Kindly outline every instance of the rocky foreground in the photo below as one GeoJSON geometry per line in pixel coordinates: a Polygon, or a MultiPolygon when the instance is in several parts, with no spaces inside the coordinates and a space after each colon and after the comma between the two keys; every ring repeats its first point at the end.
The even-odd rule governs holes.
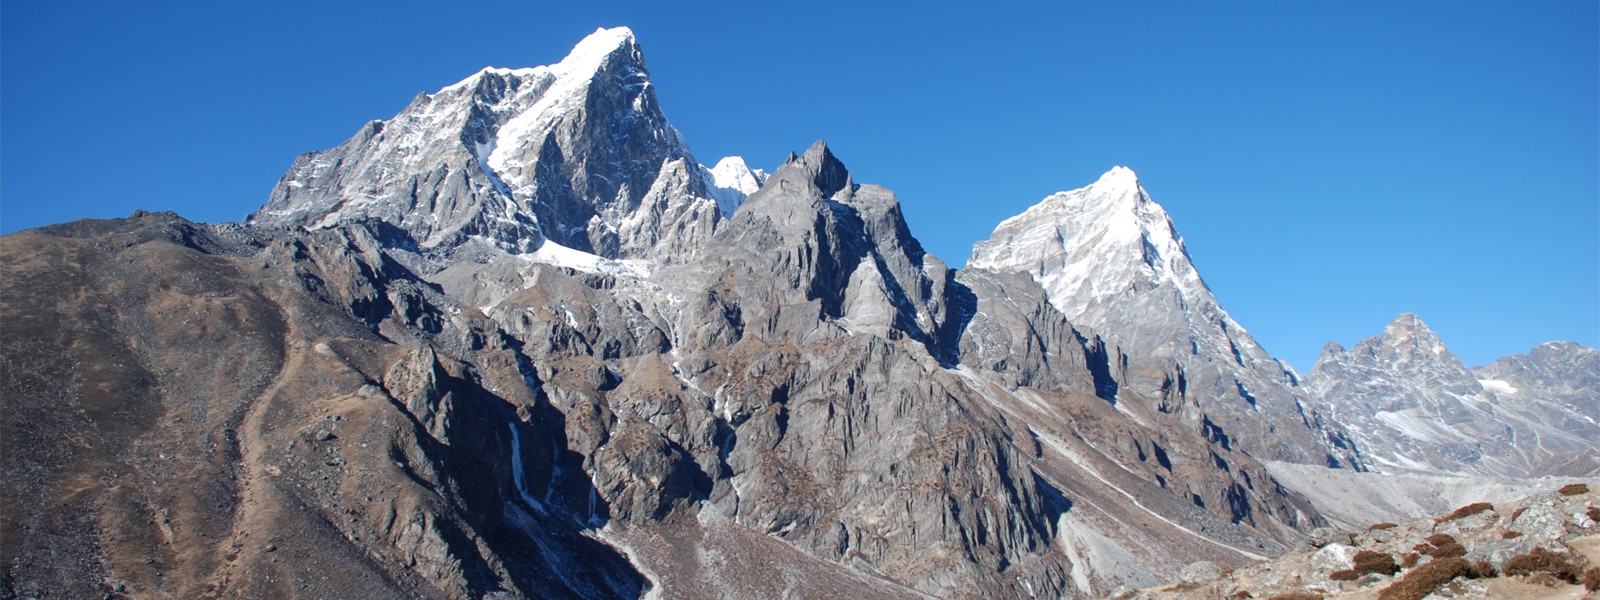
{"type": "Polygon", "coordinates": [[[1600,587],[1600,490],[1585,484],[1571,484],[1511,502],[1468,504],[1446,514],[1402,524],[1377,523],[1362,531],[1345,531],[1334,528],[1319,528],[1297,549],[1276,559],[1233,570],[1208,562],[1192,563],[1183,570],[1181,582],[1158,588],[1114,594],[1117,599],[1209,598],[1228,599],[1262,598],[1284,600],[1343,599],[1418,600],[1425,598],[1595,598],[1600,587]]]}

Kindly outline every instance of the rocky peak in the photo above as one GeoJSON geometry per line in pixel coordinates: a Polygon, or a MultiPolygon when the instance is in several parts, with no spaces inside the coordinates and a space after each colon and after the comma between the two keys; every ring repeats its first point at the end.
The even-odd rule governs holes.
{"type": "Polygon", "coordinates": [[[833,197],[842,190],[853,187],[850,174],[845,166],[832,154],[824,140],[818,140],[802,155],[791,154],[782,166],[769,179],[776,182],[780,191],[799,192],[803,195],[824,199],[833,197]]]}
{"type": "Polygon", "coordinates": [[[1363,340],[1347,351],[1342,348],[1325,348],[1312,371],[1322,370],[1325,375],[1337,371],[1380,371],[1388,377],[1399,378],[1420,387],[1447,390],[1456,395],[1470,396],[1479,392],[1481,387],[1467,368],[1444,344],[1437,334],[1415,314],[1408,312],[1402,314],[1388,324],[1380,336],[1363,340]]]}
{"type": "MultiPolygon", "coordinates": [[[[943,325],[955,315],[944,297],[948,287],[954,284],[952,271],[940,260],[926,253],[910,232],[895,194],[881,186],[856,184],[849,171],[821,140],[802,154],[792,154],[741,207],[704,253],[711,259],[697,269],[730,269],[740,274],[732,292],[746,299],[746,311],[753,305],[809,318],[794,322],[804,330],[783,332],[798,335],[871,334],[893,338],[906,337],[924,342],[935,355],[945,357],[955,345],[943,325]]],[[[773,320],[771,334],[789,327],[773,320]]],[[[745,323],[761,322],[747,313],[745,323]]],[[[727,279],[701,274],[698,279],[727,279]]]]}
{"type": "Polygon", "coordinates": [[[1388,324],[1380,336],[1366,338],[1347,350],[1329,343],[1304,381],[1334,419],[1346,424],[1365,454],[1380,469],[1391,471],[1434,471],[1509,476],[1531,476],[1555,473],[1578,475],[1593,473],[1599,459],[1589,439],[1599,431],[1594,424],[1600,412],[1595,398],[1600,397],[1600,369],[1593,362],[1587,371],[1534,367],[1526,356],[1508,357],[1475,371],[1469,370],[1418,316],[1406,312],[1388,324]]]}
{"type": "Polygon", "coordinates": [[[372,123],[339,147],[301,156],[275,189],[267,204],[248,218],[251,224],[315,229],[362,220],[385,221],[406,230],[424,251],[447,252],[469,243],[485,243],[512,254],[532,252],[546,241],[609,258],[641,258],[667,263],[693,256],[721,220],[708,175],[694,160],[683,140],[661,112],[638,42],[627,28],[601,29],[582,40],[559,64],[522,69],[487,68],[433,94],[422,94],[390,121],[372,123]]]}
{"type": "Polygon", "coordinates": [[[1414,356],[1430,356],[1439,357],[1448,352],[1437,334],[1415,314],[1406,311],[1388,324],[1379,340],[1383,347],[1414,356]]]}

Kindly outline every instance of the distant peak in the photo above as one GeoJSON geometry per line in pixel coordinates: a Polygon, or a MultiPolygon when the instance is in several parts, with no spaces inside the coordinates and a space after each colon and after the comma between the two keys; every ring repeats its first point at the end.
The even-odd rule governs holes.
{"type": "Polygon", "coordinates": [[[1396,348],[1414,348],[1435,355],[1444,354],[1447,350],[1439,336],[1414,313],[1404,312],[1387,325],[1380,339],[1384,345],[1396,348]]]}
{"type": "Polygon", "coordinates": [[[1431,332],[1431,330],[1416,314],[1409,312],[1403,312],[1388,324],[1385,331],[1408,332],[1431,332]]]}

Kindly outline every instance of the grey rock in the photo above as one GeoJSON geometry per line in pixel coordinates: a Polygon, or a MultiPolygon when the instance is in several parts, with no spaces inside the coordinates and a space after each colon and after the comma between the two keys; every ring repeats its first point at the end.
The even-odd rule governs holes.
{"type": "Polygon", "coordinates": [[[1228,570],[1225,566],[1209,561],[1197,561],[1185,566],[1180,573],[1178,581],[1188,584],[1207,584],[1224,576],[1228,570]]]}
{"type": "Polygon", "coordinates": [[[1354,547],[1341,543],[1331,543],[1323,546],[1311,555],[1309,564],[1310,572],[1322,579],[1326,579],[1332,572],[1351,568],[1356,551],[1354,547]]]}

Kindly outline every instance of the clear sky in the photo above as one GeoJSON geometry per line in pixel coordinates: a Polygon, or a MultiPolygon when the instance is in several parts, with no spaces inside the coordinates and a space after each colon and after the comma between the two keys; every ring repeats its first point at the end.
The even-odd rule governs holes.
{"type": "Polygon", "coordinates": [[[788,153],[824,137],[860,180],[897,191],[914,232],[931,251],[958,267],[994,225],[1055,191],[1081,187],[1114,165],[1129,165],[1175,219],[1202,274],[1227,309],[1271,352],[1307,372],[1325,341],[1353,342],[1375,334],[1402,310],[1419,313],[1470,366],[1556,338],[1600,344],[1600,23],[1594,0],[1531,2],[922,2],[715,3],[711,2],[146,2],[6,0],[0,11],[0,232],[79,218],[124,216],[135,209],[172,210],[197,221],[238,220],[260,204],[297,154],[338,145],[368,120],[390,118],[419,92],[437,90],[486,66],[521,67],[552,63],[597,26],[630,25],[643,45],[663,107],[704,164],[733,153],[770,170],[788,153]]]}

